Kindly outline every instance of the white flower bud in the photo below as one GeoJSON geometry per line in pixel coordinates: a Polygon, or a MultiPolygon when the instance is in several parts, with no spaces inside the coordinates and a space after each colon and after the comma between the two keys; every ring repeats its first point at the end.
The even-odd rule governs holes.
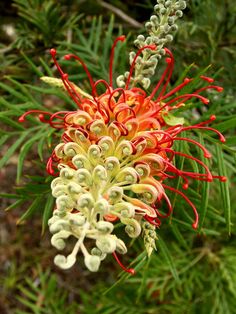
{"type": "Polygon", "coordinates": [[[108,254],[106,253],[111,253],[115,251],[116,247],[116,237],[111,235],[108,235],[104,236],[100,236],[96,241],[96,245],[102,252],[108,254]]]}
{"type": "Polygon", "coordinates": [[[152,29],[152,27],[153,27],[151,22],[146,22],[145,26],[148,31],[152,29]]]}
{"type": "Polygon", "coordinates": [[[180,0],[178,3],[178,9],[180,10],[184,10],[185,9],[187,5],[186,6],[186,1],[182,1],[180,0]]]}
{"type": "Polygon", "coordinates": [[[48,226],[52,225],[54,223],[60,219],[61,218],[57,216],[59,215],[55,215],[55,211],[54,210],[53,215],[48,221],[48,226]]]}
{"type": "Polygon", "coordinates": [[[152,44],[152,37],[150,35],[148,38],[147,36],[146,43],[148,45],[152,44]]]}
{"type": "Polygon", "coordinates": [[[96,225],[97,230],[100,232],[104,234],[109,234],[113,231],[114,227],[115,226],[111,223],[106,221],[99,221],[96,225]]]}
{"type": "Polygon", "coordinates": [[[62,230],[52,236],[51,240],[51,244],[56,248],[59,250],[63,250],[65,247],[65,243],[64,239],[67,239],[71,234],[71,232],[64,230],[62,230]]]}
{"type": "Polygon", "coordinates": [[[124,87],[125,86],[124,75],[121,75],[117,77],[116,82],[118,87],[124,87]]]}
{"type": "Polygon", "coordinates": [[[100,258],[98,256],[94,255],[86,255],[84,261],[86,267],[92,272],[97,272],[99,268],[100,264],[100,258]]]}
{"type": "Polygon", "coordinates": [[[154,11],[157,13],[159,13],[160,7],[158,4],[154,6],[154,11]]]}
{"type": "Polygon", "coordinates": [[[64,183],[62,179],[63,178],[58,177],[54,179],[53,179],[51,183],[51,189],[52,189],[58,185],[63,185],[64,183]]]}
{"type": "Polygon", "coordinates": [[[138,221],[134,219],[130,218],[124,218],[122,217],[120,221],[126,225],[125,230],[128,235],[132,238],[135,238],[139,236],[141,232],[141,227],[138,221]]]}
{"type": "Polygon", "coordinates": [[[64,195],[60,195],[62,196],[59,196],[56,200],[57,209],[59,210],[72,209],[74,204],[73,200],[68,196],[64,195]]]}
{"type": "Polygon", "coordinates": [[[91,255],[94,255],[99,257],[100,261],[104,260],[106,258],[107,254],[103,253],[101,250],[96,247],[94,247],[91,251],[91,255]]]}
{"type": "Polygon", "coordinates": [[[78,194],[82,192],[82,187],[78,184],[74,182],[70,182],[67,187],[68,188],[68,192],[71,194],[78,194]]]}
{"type": "Polygon", "coordinates": [[[165,36],[167,37],[166,38],[167,42],[169,42],[173,41],[173,36],[169,34],[165,36]]]}
{"type": "Polygon", "coordinates": [[[94,164],[97,164],[101,156],[101,151],[99,146],[94,144],[90,146],[88,150],[88,157],[90,161],[94,164]]]}
{"type": "Polygon", "coordinates": [[[98,145],[102,151],[103,155],[106,157],[107,157],[113,154],[115,148],[114,143],[114,142],[111,137],[107,136],[102,137],[100,140],[99,139],[98,145]]]}
{"type": "Polygon", "coordinates": [[[117,174],[116,179],[117,182],[125,182],[131,184],[133,184],[137,182],[138,178],[138,174],[134,168],[130,167],[127,167],[125,168],[117,174]]]}
{"type": "Polygon", "coordinates": [[[180,18],[181,17],[183,16],[183,12],[181,10],[177,10],[175,14],[176,16],[180,18]]]}
{"type": "Polygon", "coordinates": [[[170,26],[167,24],[165,24],[164,27],[164,32],[167,33],[170,31],[170,26]]]}
{"type": "Polygon", "coordinates": [[[72,179],[74,175],[75,171],[71,168],[67,167],[63,167],[60,172],[60,176],[65,179],[72,179]]]}
{"type": "Polygon", "coordinates": [[[126,218],[130,218],[134,217],[135,213],[135,211],[134,207],[131,203],[123,201],[121,202],[114,204],[113,208],[113,212],[117,212],[121,214],[122,217],[126,218]]]}
{"type": "Polygon", "coordinates": [[[160,9],[160,14],[165,15],[167,11],[166,8],[164,8],[164,7],[160,9]]]}
{"type": "Polygon", "coordinates": [[[139,163],[141,164],[137,164],[135,167],[135,168],[137,172],[141,178],[145,178],[149,176],[150,174],[150,168],[148,164],[146,162],[145,164],[139,163]]]}
{"type": "Polygon", "coordinates": [[[81,149],[77,143],[73,142],[69,142],[64,145],[64,152],[66,156],[73,157],[78,154],[83,153],[83,149],[82,151],[81,149]]]}
{"type": "Polygon", "coordinates": [[[106,169],[102,166],[101,165],[97,165],[94,169],[92,174],[93,180],[94,183],[96,184],[100,183],[101,180],[106,180],[107,178],[107,173],[106,169]]]}
{"type": "Polygon", "coordinates": [[[175,24],[171,26],[170,30],[173,31],[173,32],[178,30],[178,26],[175,24]]]}
{"type": "Polygon", "coordinates": [[[130,72],[126,71],[124,74],[124,77],[127,79],[129,76],[130,72]]]}
{"type": "Polygon", "coordinates": [[[165,7],[167,8],[171,6],[172,2],[173,1],[167,0],[165,3],[165,7]]]}
{"type": "Polygon", "coordinates": [[[142,35],[138,35],[137,38],[139,41],[144,42],[145,41],[145,37],[142,35]]]}
{"type": "Polygon", "coordinates": [[[168,18],[168,23],[169,25],[173,25],[175,22],[175,18],[172,16],[168,18]]]}
{"type": "Polygon", "coordinates": [[[102,199],[98,200],[94,205],[94,211],[97,213],[102,213],[100,214],[104,215],[108,214],[109,210],[109,203],[106,201],[108,200],[102,199]]]}
{"type": "Polygon", "coordinates": [[[68,231],[69,227],[69,222],[63,219],[58,219],[57,221],[50,225],[49,229],[52,234],[58,233],[59,231],[67,229],[68,231]]]}
{"type": "Polygon", "coordinates": [[[122,198],[123,196],[123,190],[122,188],[117,186],[115,186],[111,187],[108,191],[108,194],[109,200],[113,203],[119,202],[122,198]]]}
{"type": "Polygon", "coordinates": [[[83,169],[78,169],[76,172],[76,176],[75,174],[76,180],[80,185],[85,186],[83,185],[90,186],[93,182],[92,177],[90,172],[86,169],[82,168],[83,169]]]}
{"type": "Polygon", "coordinates": [[[55,256],[54,261],[55,265],[56,265],[62,269],[66,270],[67,269],[71,268],[75,263],[76,262],[76,258],[75,256],[71,254],[66,257],[63,255],[62,255],[59,254],[55,256]]]}
{"type": "Polygon", "coordinates": [[[78,226],[83,226],[85,224],[86,220],[86,218],[85,217],[80,214],[82,213],[77,213],[79,214],[69,214],[69,222],[71,225],[78,226]]]}
{"type": "Polygon", "coordinates": [[[95,120],[90,126],[90,131],[96,134],[97,135],[101,135],[99,136],[106,134],[106,127],[103,121],[101,120],[95,120]]]}
{"type": "Polygon", "coordinates": [[[136,52],[130,52],[129,57],[129,61],[131,65],[134,59],[136,54],[134,53],[136,52]]]}
{"type": "Polygon", "coordinates": [[[126,140],[122,140],[118,145],[116,149],[116,155],[119,160],[123,157],[132,155],[133,151],[132,145],[131,145],[130,141],[126,140]]]}
{"type": "Polygon", "coordinates": [[[150,21],[154,23],[158,23],[158,17],[156,15],[152,15],[150,18],[150,21]]]}
{"type": "Polygon", "coordinates": [[[77,169],[85,168],[88,169],[92,166],[91,165],[87,157],[83,155],[77,155],[73,157],[72,162],[77,169]]]}
{"type": "Polygon", "coordinates": [[[148,87],[149,87],[151,82],[149,78],[143,78],[141,82],[143,86],[144,89],[148,89],[148,87]]]}
{"type": "Polygon", "coordinates": [[[111,176],[119,172],[120,168],[120,163],[118,158],[114,157],[108,157],[107,159],[106,157],[105,163],[105,167],[107,171],[107,173],[111,176]]]}
{"type": "Polygon", "coordinates": [[[87,208],[92,209],[94,204],[94,200],[91,194],[91,193],[88,192],[88,193],[80,195],[80,197],[78,199],[77,203],[79,208],[87,208]]]}
{"type": "Polygon", "coordinates": [[[117,238],[116,241],[116,251],[121,254],[125,254],[127,253],[127,249],[125,244],[122,240],[117,238]]]}
{"type": "Polygon", "coordinates": [[[58,144],[55,148],[54,151],[57,157],[62,158],[66,157],[65,156],[64,151],[64,146],[65,144],[63,143],[58,144]]]}
{"type": "Polygon", "coordinates": [[[67,190],[67,189],[66,185],[59,185],[55,186],[52,190],[52,193],[53,197],[57,198],[58,197],[62,195],[65,195],[67,190]]]}

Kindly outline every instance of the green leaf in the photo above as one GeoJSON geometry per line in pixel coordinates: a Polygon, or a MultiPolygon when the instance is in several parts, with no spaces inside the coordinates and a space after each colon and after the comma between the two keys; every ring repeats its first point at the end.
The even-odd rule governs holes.
{"type": "MultiPolygon", "coordinates": [[[[224,212],[225,217],[228,231],[229,235],[231,232],[231,206],[229,190],[229,177],[228,180],[225,182],[219,182],[220,187],[222,196],[222,200],[224,212]]],[[[227,178],[226,168],[225,166],[223,153],[222,149],[220,145],[216,145],[216,152],[219,170],[219,175],[222,176],[226,176],[227,178]]]]}
{"type": "Polygon", "coordinates": [[[9,118],[6,116],[8,113],[8,111],[5,111],[3,116],[3,113],[0,113],[0,121],[4,122],[7,126],[10,126],[17,130],[25,130],[25,128],[20,124],[16,122],[11,118],[9,118]]]}
{"type": "Polygon", "coordinates": [[[17,207],[24,203],[26,201],[24,199],[20,199],[18,200],[6,208],[5,207],[5,211],[8,211],[17,207]]]}
{"type": "Polygon", "coordinates": [[[48,219],[51,217],[54,203],[54,198],[50,195],[48,195],[46,204],[45,205],[44,211],[43,211],[42,228],[42,233],[43,235],[48,224],[48,219]]]}
{"type": "Polygon", "coordinates": [[[178,273],[176,268],[172,257],[170,252],[169,251],[165,243],[160,236],[159,234],[158,236],[158,243],[157,241],[159,248],[160,246],[160,250],[166,261],[169,266],[171,272],[176,281],[179,281],[179,278],[178,273]]]}
{"type": "MultiPolygon", "coordinates": [[[[206,181],[204,181],[202,182],[201,191],[201,203],[199,207],[200,218],[199,227],[200,232],[202,227],[203,226],[206,215],[207,214],[209,197],[210,186],[210,182],[206,181]]],[[[204,157],[203,152],[201,152],[201,160],[207,167],[209,166],[209,162],[207,158],[204,157]]],[[[204,146],[205,146],[204,141],[202,134],[200,134],[199,138],[200,138],[199,142],[204,146]]],[[[205,172],[205,168],[203,171],[205,172]]]]}
{"type": "Polygon", "coordinates": [[[17,175],[16,182],[19,183],[20,181],[21,176],[22,172],[23,166],[24,161],[28,152],[32,146],[33,144],[37,143],[37,140],[43,137],[44,137],[43,134],[45,135],[45,126],[43,126],[42,129],[38,130],[40,131],[34,135],[22,146],[19,154],[17,170],[17,175]]]}
{"type": "Polygon", "coordinates": [[[180,117],[176,117],[173,115],[168,113],[167,115],[163,114],[162,117],[164,121],[165,121],[167,125],[171,126],[175,126],[179,124],[182,125],[183,125],[185,120],[183,119],[185,118],[180,117]]]}
{"type": "Polygon", "coordinates": [[[228,146],[231,146],[236,147],[236,136],[233,136],[229,137],[228,135],[227,140],[227,142],[226,142],[228,146]]]}
{"type": "Polygon", "coordinates": [[[25,100],[26,99],[32,101],[32,103],[37,105],[37,102],[33,96],[25,86],[21,83],[8,76],[5,76],[8,80],[16,86],[22,93],[22,94],[26,96],[25,100]]]}
{"type": "Polygon", "coordinates": [[[8,162],[10,158],[21,144],[27,136],[28,134],[28,132],[22,132],[20,136],[10,147],[6,152],[4,156],[1,158],[0,163],[0,168],[1,168],[8,162]]]}
{"type": "Polygon", "coordinates": [[[21,292],[27,297],[33,301],[35,302],[33,303],[37,303],[38,297],[37,295],[31,292],[29,291],[31,290],[26,289],[23,285],[19,285],[18,287],[21,292]]]}
{"type": "Polygon", "coordinates": [[[45,61],[40,57],[39,59],[47,74],[47,75],[52,77],[53,75],[53,73],[51,69],[45,61]]]}
{"type": "Polygon", "coordinates": [[[0,147],[9,139],[10,135],[6,134],[4,136],[3,134],[0,138],[0,147]]]}
{"type": "Polygon", "coordinates": [[[225,132],[226,130],[235,129],[236,125],[236,116],[234,116],[234,117],[218,124],[215,124],[214,127],[221,132],[225,132]]]}
{"type": "Polygon", "coordinates": [[[21,51],[21,54],[26,61],[31,67],[36,74],[40,77],[44,75],[44,73],[40,71],[38,67],[30,60],[31,59],[27,57],[23,51],[21,51]]]}
{"type": "Polygon", "coordinates": [[[0,193],[0,197],[4,198],[13,199],[19,198],[19,195],[17,194],[4,193],[0,193]]]}
{"type": "Polygon", "coordinates": [[[10,94],[14,96],[19,100],[22,101],[26,101],[28,100],[27,97],[23,96],[22,93],[19,92],[15,89],[4,83],[0,82],[0,87],[4,90],[8,92],[10,94]]]}
{"type": "Polygon", "coordinates": [[[188,250],[189,249],[186,241],[184,237],[180,231],[177,224],[176,223],[173,223],[169,224],[169,225],[176,238],[183,247],[188,250]]]}
{"type": "Polygon", "coordinates": [[[35,198],[35,199],[25,213],[18,219],[17,224],[21,224],[22,222],[30,217],[40,208],[40,204],[42,199],[44,196],[45,195],[39,195],[39,196],[35,198]]]}

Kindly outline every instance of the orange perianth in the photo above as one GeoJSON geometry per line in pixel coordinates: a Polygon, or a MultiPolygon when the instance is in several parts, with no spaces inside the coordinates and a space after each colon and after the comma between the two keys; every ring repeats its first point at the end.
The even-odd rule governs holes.
{"type": "Polygon", "coordinates": [[[106,221],[113,222],[117,221],[119,218],[116,216],[112,214],[108,214],[110,215],[104,215],[104,218],[106,221]]]}

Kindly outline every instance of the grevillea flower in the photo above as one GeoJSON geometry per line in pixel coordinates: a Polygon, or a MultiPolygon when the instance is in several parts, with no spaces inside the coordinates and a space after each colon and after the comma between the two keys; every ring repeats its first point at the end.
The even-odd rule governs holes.
{"type": "Polygon", "coordinates": [[[59,72],[65,89],[79,108],[75,111],[65,111],[53,113],[35,110],[27,111],[19,120],[23,122],[28,114],[37,114],[42,123],[47,123],[52,127],[63,131],[61,143],[56,146],[47,164],[47,172],[56,178],[51,183],[52,194],[56,199],[56,208],[49,222],[50,231],[52,235],[51,244],[59,250],[63,250],[69,237],[75,237],[77,241],[71,253],[67,257],[60,254],[55,257],[54,263],[65,270],[75,264],[78,251],[83,253],[85,265],[91,271],[98,271],[101,262],[108,254],[112,254],[121,267],[126,271],[133,274],[135,270],[124,268],[117,254],[124,254],[128,251],[125,242],[114,233],[115,224],[123,225],[125,233],[131,238],[136,238],[143,234],[146,249],[149,256],[155,247],[156,232],[155,228],[160,226],[162,219],[169,216],[174,211],[167,193],[178,193],[186,202],[186,208],[192,211],[193,218],[192,227],[198,229],[198,210],[184,192],[193,180],[212,182],[213,178],[225,181],[225,177],[213,175],[206,164],[198,158],[175,150],[175,142],[184,141],[198,147],[202,151],[205,158],[210,158],[211,154],[204,146],[193,139],[181,135],[184,131],[199,130],[210,131],[218,134],[220,142],[225,142],[223,134],[208,126],[216,117],[212,115],[207,121],[185,127],[183,119],[176,119],[177,123],[169,122],[170,112],[184,105],[189,99],[196,98],[204,104],[208,104],[209,100],[200,94],[206,90],[213,89],[220,93],[223,88],[213,85],[213,79],[203,76],[199,77],[206,86],[187,94],[181,94],[183,88],[192,82],[192,78],[185,78],[182,83],[171,90],[167,90],[174,67],[174,59],[172,54],[166,47],[166,68],[159,81],[150,94],[141,89],[130,84],[136,60],[144,49],[156,50],[156,45],[143,46],[135,56],[124,88],[114,88],[113,83],[113,62],[116,43],[125,39],[122,35],[116,39],[111,50],[109,76],[109,83],[102,79],[95,82],[83,61],[74,54],[65,55],[65,60],[74,59],[80,62],[87,74],[91,87],[91,95],[84,92],[68,79],[68,74],[63,71],[56,58],[56,50],[51,48],[51,55],[59,72]],[[198,173],[176,168],[174,160],[175,155],[197,163],[202,170],[198,173]],[[176,189],[168,183],[177,178],[182,179],[182,189],[176,189]],[[101,83],[106,88],[104,93],[98,94],[97,87],[101,83]],[[169,209],[165,213],[164,208],[169,209]]]}

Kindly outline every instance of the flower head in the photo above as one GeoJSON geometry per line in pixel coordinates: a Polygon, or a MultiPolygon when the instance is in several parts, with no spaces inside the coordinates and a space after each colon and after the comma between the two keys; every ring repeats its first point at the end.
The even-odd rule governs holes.
{"type": "Polygon", "coordinates": [[[49,222],[49,227],[52,234],[52,245],[59,250],[63,250],[69,237],[74,236],[77,241],[71,254],[67,256],[59,255],[55,256],[55,264],[64,269],[70,268],[76,261],[76,256],[79,250],[83,253],[85,266],[91,271],[98,271],[101,262],[108,254],[112,254],[121,267],[128,272],[133,274],[135,270],[124,268],[117,254],[124,254],[128,251],[125,242],[114,233],[114,227],[118,223],[123,225],[125,233],[131,238],[136,238],[143,234],[145,246],[149,256],[155,247],[156,232],[155,228],[160,226],[161,220],[172,213],[173,208],[167,192],[178,193],[193,212],[192,228],[197,229],[199,216],[195,206],[183,191],[187,189],[192,180],[211,182],[214,178],[225,182],[225,177],[213,175],[207,165],[198,158],[175,150],[175,142],[184,141],[196,146],[202,151],[205,158],[211,158],[211,154],[204,146],[193,139],[181,135],[184,131],[197,130],[211,131],[217,134],[221,142],[226,141],[221,133],[208,126],[216,117],[212,116],[206,121],[190,126],[184,126],[184,119],[173,119],[170,112],[185,105],[191,98],[196,98],[204,104],[208,104],[209,100],[200,93],[212,88],[221,93],[222,88],[213,84],[213,79],[203,76],[199,78],[205,83],[204,87],[187,94],[181,93],[185,86],[192,84],[192,78],[185,78],[181,84],[171,90],[167,91],[174,65],[173,54],[165,47],[166,67],[159,81],[150,94],[132,84],[131,79],[136,61],[144,49],[155,50],[156,45],[148,45],[140,48],[133,60],[124,88],[113,86],[113,62],[116,43],[125,39],[123,35],[116,39],[111,50],[109,77],[109,83],[102,79],[94,81],[83,61],[75,55],[66,55],[65,59],[75,59],[83,66],[91,86],[91,95],[83,91],[70,81],[67,73],[62,70],[56,58],[56,50],[51,48],[51,55],[60,74],[64,88],[79,108],[75,111],[65,111],[53,113],[35,110],[27,111],[20,119],[21,123],[29,113],[37,113],[42,123],[48,123],[51,127],[63,130],[62,141],[55,148],[47,164],[47,170],[49,174],[56,177],[51,184],[52,194],[56,199],[56,208],[49,222]],[[173,161],[176,155],[197,163],[203,171],[195,172],[178,169],[173,161]],[[177,178],[182,179],[182,189],[176,189],[168,183],[177,178]],[[105,92],[99,95],[96,88],[100,84],[104,84],[105,92]],[[168,209],[165,214],[163,207],[168,209]]]}

